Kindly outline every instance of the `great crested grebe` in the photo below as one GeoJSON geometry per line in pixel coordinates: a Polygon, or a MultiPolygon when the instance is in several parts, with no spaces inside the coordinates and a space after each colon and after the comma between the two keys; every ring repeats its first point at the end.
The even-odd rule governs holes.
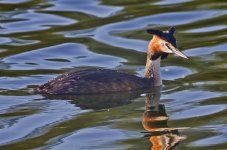
{"type": "Polygon", "coordinates": [[[145,72],[144,77],[140,77],[122,72],[117,71],[108,69],[89,69],[77,71],[70,72],[59,76],[53,80],[50,81],[36,88],[36,93],[50,95],[83,94],[94,94],[115,92],[124,91],[131,91],[141,89],[150,88],[156,86],[161,86],[162,82],[160,74],[160,63],[161,59],[166,59],[169,53],[174,53],[177,55],[187,59],[185,55],[177,49],[176,40],[173,35],[175,31],[175,27],[170,27],[167,31],[163,31],[151,29],[146,30],[149,33],[154,35],[148,46],[147,58],[145,72]]]}

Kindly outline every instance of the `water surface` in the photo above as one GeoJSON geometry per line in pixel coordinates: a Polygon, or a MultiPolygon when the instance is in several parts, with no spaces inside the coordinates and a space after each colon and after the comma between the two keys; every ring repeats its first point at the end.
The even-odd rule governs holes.
{"type": "Polygon", "coordinates": [[[164,0],[160,1],[154,0],[113,1],[105,0],[0,0],[0,149],[5,150],[24,149],[51,149],[55,150],[88,149],[160,149],[164,147],[171,149],[185,150],[189,149],[202,150],[213,149],[222,150],[227,148],[227,121],[226,117],[227,111],[227,83],[226,79],[227,71],[227,24],[226,20],[227,10],[227,3],[221,0],[164,0]],[[163,61],[161,70],[164,84],[161,94],[153,92],[149,95],[138,93],[124,93],[75,97],[45,97],[31,93],[34,87],[46,82],[62,73],[83,68],[101,67],[125,71],[139,76],[143,76],[147,45],[152,35],[146,34],[146,29],[155,28],[166,30],[169,26],[175,26],[178,46],[190,59],[189,61],[178,58],[174,56],[169,56],[168,60],[163,61]],[[154,101],[154,107],[147,107],[152,103],[149,99],[154,101]]]}

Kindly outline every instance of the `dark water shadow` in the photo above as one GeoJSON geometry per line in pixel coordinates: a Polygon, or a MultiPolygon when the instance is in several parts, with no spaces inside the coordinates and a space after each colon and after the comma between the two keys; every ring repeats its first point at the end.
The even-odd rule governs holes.
{"type": "Polygon", "coordinates": [[[132,103],[133,100],[141,96],[141,94],[148,93],[155,93],[158,91],[160,91],[160,87],[155,87],[157,88],[147,89],[143,89],[135,91],[125,92],[119,92],[103,94],[99,94],[79,95],[43,95],[45,98],[57,100],[70,100],[70,102],[76,106],[81,108],[82,109],[91,109],[96,110],[113,108],[119,106],[121,106],[132,103]]]}

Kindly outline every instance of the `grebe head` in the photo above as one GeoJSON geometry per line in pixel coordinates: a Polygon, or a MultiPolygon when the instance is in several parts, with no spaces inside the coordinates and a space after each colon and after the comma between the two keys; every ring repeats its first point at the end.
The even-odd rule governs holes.
{"type": "Polygon", "coordinates": [[[176,40],[174,36],[175,29],[176,28],[172,27],[167,30],[168,31],[163,31],[152,29],[148,29],[147,32],[154,35],[153,36],[153,37],[149,44],[149,53],[151,54],[151,58],[152,60],[156,60],[157,58],[161,57],[161,59],[163,59],[167,57],[169,53],[173,53],[181,57],[188,59],[188,57],[178,50],[176,43],[176,40]]]}

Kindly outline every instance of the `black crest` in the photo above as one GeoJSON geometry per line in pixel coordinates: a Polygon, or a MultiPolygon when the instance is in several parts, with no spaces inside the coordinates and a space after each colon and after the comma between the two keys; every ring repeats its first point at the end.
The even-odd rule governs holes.
{"type": "Polygon", "coordinates": [[[165,40],[169,42],[174,46],[177,47],[176,42],[176,40],[174,36],[175,28],[176,27],[170,27],[167,31],[163,31],[154,29],[149,29],[148,28],[147,33],[156,35],[165,40]]]}

